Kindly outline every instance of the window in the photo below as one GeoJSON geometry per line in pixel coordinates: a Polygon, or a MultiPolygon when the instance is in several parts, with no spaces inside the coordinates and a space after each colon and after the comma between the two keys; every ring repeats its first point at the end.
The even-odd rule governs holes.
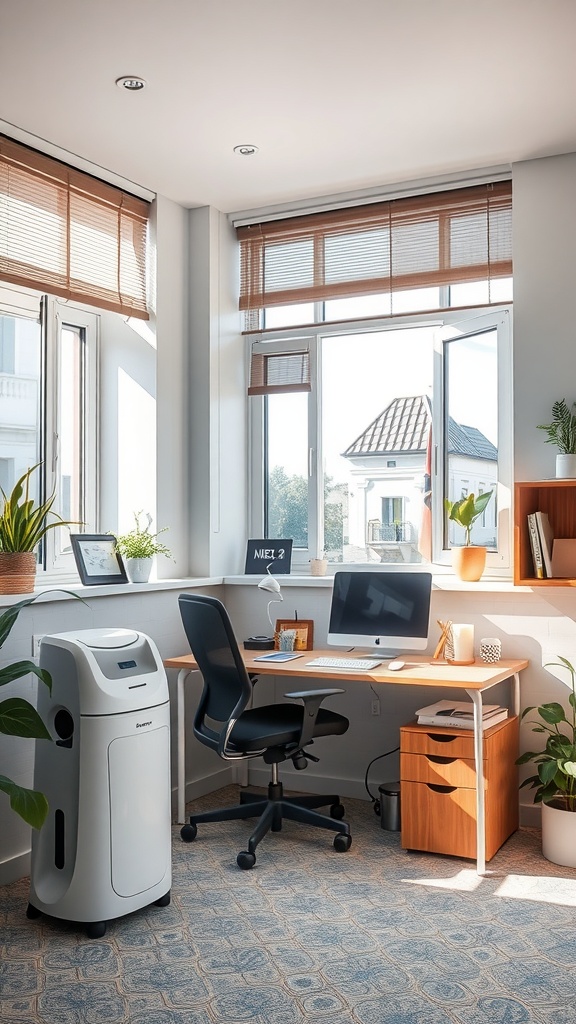
{"type": "Polygon", "coordinates": [[[310,394],[282,394],[271,385],[250,391],[252,454],[251,535],[292,537],[294,567],[325,551],[331,563],[449,562],[449,547],[460,542],[455,524],[447,522],[444,501],[472,491],[493,490],[493,498],[472,532],[472,541],[489,547],[488,565],[500,571],[510,565],[511,426],[510,313],[504,303],[511,303],[511,183],[504,182],[238,228],[242,273],[240,308],[244,310],[252,364],[283,365],[289,355],[305,350],[311,364],[310,394]]]}
{"type": "MultiPolygon", "coordinates": [[[[86,530],[96,527],[96,377],[98,318],[96,314],[24,290],[0,288],[0,336],[11,339],[11,358],[2,364],[0,375],[1,412],[0,417],[0,483],[6,493],[30,466],[41,463],[38,473],[34,474],[35,498],[56,491],[56,501],[53,508],[63,519],[84,522],[86,530]]],[[[67,527],[49,531],[39,551],[39,572],[47,575],[75,570],[67,527]]]]}
{"type": "MultiPolygon", "coordinates": [[[[491,490],[494,496],[473,531],[472,540],[489,548],[488,569],[503,571],[510,563],[510,541],[511,443],[509,312],[497,310],[481,316],[473,309],[464,320],[461,312],[439,318],[422,318],[418,324],[388,323],[374,329],[348,334],[325,328],[307,338],[313,370],[310,394],[274,394],[251,400],[253,443],[252,535],[293,538],[293,566],[304,565],[323,550],[332,564],[449,562],[449,547],[462,542],[455,523],[447,524],[443,499],[491,490]],[[432,480],[432,547],[424,545],[428,458],[432,480]]],[[[288,340],[271,339],[252,344],[253,350],[287,351],[288,340]]]]}

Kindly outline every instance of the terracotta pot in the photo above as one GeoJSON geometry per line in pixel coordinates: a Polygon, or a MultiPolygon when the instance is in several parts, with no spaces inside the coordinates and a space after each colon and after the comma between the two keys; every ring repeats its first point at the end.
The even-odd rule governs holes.
{"type": "Polygon", "coordinates": [[[470,582],[479,581],[485,568],[486,558],[486,548],[482,546],[466,546],[452,548],[452,563],[455,573],[461,580],[470,582]]]}
{"type": "Polygon", "coordinates": [[[28,594],[34,591],[36,575],[37,559],[35,552],[0,552],[0,594],[28,594]]]}
{"type": "Polygon", "coordinates": [[[561,866],[576,867],[576,812],[565,810],[550,804],[542,803],[542,853],[546,859],[561,866]]]}

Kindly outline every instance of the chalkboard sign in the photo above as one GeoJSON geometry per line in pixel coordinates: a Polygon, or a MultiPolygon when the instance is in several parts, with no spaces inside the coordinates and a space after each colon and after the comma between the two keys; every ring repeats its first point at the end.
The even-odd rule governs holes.
{"type": "Polygon", "coordinates": [[[268,568],[271,575],[290,574],[293,540],[269,539],[250,539],[247,544],[245,574],[265,574],[268,568]]]}

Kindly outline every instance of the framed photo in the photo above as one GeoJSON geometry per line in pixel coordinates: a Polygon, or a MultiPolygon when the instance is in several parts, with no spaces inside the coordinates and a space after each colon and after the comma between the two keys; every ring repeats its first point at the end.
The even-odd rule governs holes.
{"type": "Polygon", "coordinates": [[[247,543],[247,550],[245,568],[245,575],[253,574],[264,575],[269,567],[271,575],[276,576],[280,574],[290,574],[293,540],[289,539],[282,540],[278,539],[250,539],[247,543]]]}
{"type": "Polygon", "coordinates": [[[72,547],[77,567],[82,584],[87,586],[101,584],[127,583],[128,579],[122,559],[116,548],[116,540],[112,535],[70,534],[72,547]]]}
{"type": "Polygon", "coordinates": [[[296,651],[313,650],[313,632],[314,624],[313,620],[289,620],[279,619],[276,621],[275,638],[275,649],[279,650],[279,635],[282,630],[294,630],[296,634],[294,649],[296,651]]]}

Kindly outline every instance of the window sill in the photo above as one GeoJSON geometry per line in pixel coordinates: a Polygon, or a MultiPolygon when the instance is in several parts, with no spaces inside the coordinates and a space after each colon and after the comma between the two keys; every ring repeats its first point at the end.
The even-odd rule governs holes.
{"type": "MultiPolygon", "coordinates": [[[[189,589],[193,587],[204,587],[222,584],[223,577],[209,577],[207,578],[192,578],[155,580],[140,584],[111,584],[91,586],[84,586],[76,582],[55,582],[38,585],[35,589],[33,596],[38,598],[40,603],[64,600],[69,600],[71,595],[78,596],[84,599],[113,596],[130,596],[157,591],[189,589]]],[[[4,595],[0,594],[0,607],[9,607],[31,596],[26,594],[4,595]]]]}
{"type": "MultiPolygon", "coordinates": [[[[535,589],[530,586],[515,586],[510,578],[491,576],[486,576],[478,582],[467,582],[457,579],[452,573],[441,573],[433,574],[433,589],[458,592],[468,591],[473,592],[515,593],[524,592],[528,593],[535,589]]],[[[288,575],[280,574],[276,577],[282,589],[293,587],[318,588],[333,588],[334,574],[321,577],[313,577],[309,575],[297,575],[292,573],[288,575]]],[[[257,575],[224,576],[222,583],[226,585],[257,585],[262,577],[257,575]]]]}

